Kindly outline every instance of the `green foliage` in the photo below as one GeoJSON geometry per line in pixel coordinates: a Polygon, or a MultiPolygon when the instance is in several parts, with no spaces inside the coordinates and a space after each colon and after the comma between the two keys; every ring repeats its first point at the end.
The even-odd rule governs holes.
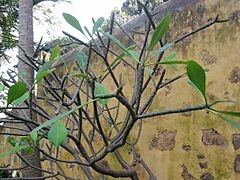
{"type": "Polygon", "coordinates": [[[80,51],[77,51],[76,56],[76,61],[80,69],[84,72],[86,71],[88,63],[88,58],[86,54],[80,51]]]}
{"type": "Polygon", "coordinates": [[[194,61],[189,61],[187,67],[187,73],[188,77],[196,87],[197,87],[204,97],[205,101],[207,101],[206,98],[206,77],[204,69],[197,63],[194,61]]]}
{"type": "Polygon", "coordinates": [[[66,140],[67,136],[67,130],[63,123],[60,121],[58,121],[54,123],[50,129],[48,133],[48,137],[49,141],[57,147],[61,145],[66,140]]]}
{"type": "Polygon", "coordinates": [[[151,51],[162,38],[166,32],[168,28],[170,23],[171,17],[172,16],[168,15],[164,17],[160,23],[156,28],[152,36],[149,47],[148,46],[148,51],[151,51]]]}
{"type": "Polygon", "coordinates": [[[50,61],[52,61],[57,58],[60,54],[61,53],[61,49],[59,45],[56,45],[53,49],[50,56],[50,61]]]}
{"type": "MultiPolygon", "coordinates": [[[[121,9],[123,13],[130,16],[134,16],[142,14],[143,10],[143,8],[139,3],[138,5],[137,0],[126,0],[122,5],[121,9]]],[[[140,0],[141,3],[145,5],[149,9],[151,9],[159,5],[163,2],[165,1],[162,0],[140,0]]]]}
{"type": "Polygon", "coordinates": [[[217,116],[230,124],[234,127],[236,127],[239,131],[240,129],[240,123],[227,117],[220,115],[217,116]]]}
{"type": "MultiPolygon", "coordinates": [[[[107,69],[102,72],[105,72],[114,65],[117,61],[122,59],[123,57],[127,55],[127,54],[124,50],[121,54],[120,52],[120,55],[116,57],[116,59],[111,63],[107,69]]],[[[136,47],[136,45],[132,45],[127,48],[128,53],[130,51],[131,52],[135,52],[133,51],[136,47]]],[[[137,60],[139,57],[139,56],[137,53],[136,56],[137,60]]]]}
{"type": "Polygon", "coordinates": [[[168,43],[166,44],[157,50],[153,52],[152,53],[150,59],[150,60],[154,57],[160,54],[173,47],[174,45],[174,43],[168,43]]]}
{"type": "Polygon", "coordinates": [[[47,61],[49,62],[46,62],[41,66],[36,75],[36,79],[44,72],[50,69],[51,65],[52,65],[52,61],[47,61]]]}
{"type": "Polygon", "coordinates": [[[17,143],[15,138],[11,136],[9,136],[7,140],[10,145],[14,147],[16,144],[17,143]]]}
{"type": "Polygon", "coordinates": [[[223,114],[231,116],[238,117],[240,118],[240,112],[228,111],[217,111],[223,114]]]}
{"type": "Polygon", "coordinates": [[[206,95],[206,76],[205,71],[202,67],[201,65],[200,65],[196,62],[192,60],[187,60],[189,61],[168,61],[160,62],[159,64],[173,65],[176,64],[183,64],[187,65],[187,74],[190,81],[191,79],[192,84],[201,92],[205,100],[205,102],[207,102],[206,95]]]}
{"type": "Polygon", "coordinates": [[[42,80],[42,79],[48,75],[53,73],[56,69],[54,67],[53,69],[47,70],[40,73],[38,73],[38,75],[36,77],[36,82],[38,82],[42,80]]]}
{"type": "Polygon", "coordinates": [[[176,56],[177,53],[175,52],[171,52],[171,53],[167,55],[164,59],[165,61],[169,61],[173,60],[176,56]]]}
{"type": "Polygon", "coordinates": [[[30,96],[29,92],[25,92],[27,93],[24,93],[21,97],[17,98],[14,102],[15,105],[20,105],[26,100],[30,97],[30,96]]]}
{"type": "Polygon", "coordinates": [[[18,81],[18,82],[11,86],[8,91],[7,98],[7,105],[11,104],[11,103],[19,98],[27,92],[27,89],[25,83],[21,81],[18,81]]]}
{"type": "MultiPolygon", "coordinates": [[[[1,33],[0,53],[0,57],[3,58],[8,59],[7,55],[5,53],[6,51],[15,47],[16,47],[18,40],[17,36],[15,34],[18,28],[18,13],[19,9],[18,4],[18,0],[1,0],[0,3],[0,29],[1,33]]],[[[55,16],[51,16],[55,13],[49,7],[41,5],[35,5],[40,2],[47,1],[45,0],[35,0],[34,7],[34,11],[38,11],[42,14],[41,18],[44,18],[43,22],[47,22],[49,26],[50,25],[52,24],[56,25],[57,24],[53,21],[54,17],[55,16]]],[[[60,2],[70,2],[66,0],[51,0],[55,2],[57,1],[60,2]]],[[[37,17],[34,18],[40,23],[41,19],[37,17]]]]}
{"type": "MultiPolygon", "coordinates": [[[[120,10],[116,8],[111,12],[115,14],[115,20],[119,25],[123,25],[127,23],[133,19],[137,16],[142,14],[144,10],[143,11],[143,7],[139,4],[138,5],[137,0],[126,0],[125,3],[124,1],[120,10]]],[[[153,10],[152,9],[158,6],[168,0],[140,0],[141,3],[145,5],[146,5],[147,9],[153,10]]],[[[110,25],[110,19],[106,19],[101,29],[103,30],[101,31],[107,32],[111,29],[109,29],[110,25]]]]}
{"type": "Polygon", "coordinates": [[[238,128],[236,129],[240,130],[240,123],[227,117],[223,116],[223,114],[231,116],[238,117],[239,119],[240,115],[240,112],[223,111],[222,111],[211,108],[207,108],[206,110],[211,113],[217,116],[223,120],[227,122],[232,125],[232,126],[238,128]]]}
{"type": "Polygon", "coordinates": [[[105,18],[101,17],[99,18],[98,18],[96,22],[95,22],[92,30],[92,34],[94,34],[99,31],[99,29],[102,25],[104,23],[104,19],[105,18]]]}
{"type": "Polygon", "coordinates": [[[0,3],[0,29],[1,33],[0,53],[0,57],[6,57],[5,52],[7,50],[12,48],[16,46],[17,42],[17,38],[14,34],[14,30],[15,32],[17,29],[18,10],[18,1],[16,0],[1,0],[0,3]]]}
{"type": "Polygon", "coordinates": [[[30,136],[34,142],[37,141],[38,137],[38,133],[36,132],[32,132],[30,135],[30,136]]]}
{"type": "Polygon", "coordinates": [[[36,83],[40,81],[45,77],[48,75],[52,74],[56,69],[54,68],[51,69],[51,67],[55,59],[60,55],[61,51],[61,49],[59,45],[56,45],[53,49],[50,55],[50,57],[49,61],[46,62],[41,66],[36,75],[35,82],[36,83]]]}
{"type": "Polygon", "coordinates": [[[72,26],[82,33],[83,35],[84,33],[84,32],[79,22],[75,17],[70,14],[66,13],[63,13],[63,16],[66,21],[72,26]]]}
{"type": "Polygon", "coordinates": [[[102,32],[104,33],[103,34],[121,49],[123,50],[125,54],[130,56],[131,57],[138,63],[139,63],[139,54],[135,51],[130,49],[130,50],[125,47],[124,46],[120,41],[113,36],[107,33],[102,32]]]}
{"type": "Polygon", "coordinates": [[[21,145],[15,146],[4,152],[0,154],[0,158],[1,158],[7,155],[21,151],[21,150],[29,148],[29,145],[25,144],[21,145]]]}
{"type": "Polygon", "coordinates": [[[31,141],[29,137],[23,136],[18,139],[15,138],[11,136],[9,136],[7,140],[8,140],[8,143],[13,147],[7,150],[7,151],[0,154],[0,158],[1,158],[7,155],[18,152],[22,150],[26,150],[27,153],[30,153],[34,150],[31,147],[31,141]]]}
{"type": "Polygon", "coordinates": [[[70,74],[66,77],[75,77],[86,78],[90,78],[87,74],[77,73],[75,74],[70,74]]]}
{"type": "MultiPolygon", "coordinates": [[[[97,82],[95,82],[94,94],[97,98],[97,96],[105,95],[109,94],[107,89],[101,84],[97,82]]],[[[109,99],[101,99],[100,97],[99,101],[102,105],[106,105],[109,99]]]]}
{"type": "Polygon", "coordinates": [[[4,90],[4,86],[1,82],[0,85],[0,92],[4,90]]]}
{"type": "Polygon", "coordinates": [[[230,111],[224,111],[218,110],[211,108],[212,111],[222,114],[231,116],[240,118],[240,112],[230,111]]]}

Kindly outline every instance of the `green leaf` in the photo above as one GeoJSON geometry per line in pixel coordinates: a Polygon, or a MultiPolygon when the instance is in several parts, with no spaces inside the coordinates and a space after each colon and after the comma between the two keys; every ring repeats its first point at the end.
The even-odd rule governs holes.
{"type": "Polygon", "coordinates": [[[173,60],[176,56],[177,53],[175,52],[171,52],[171,53],[167,55],[167,57],[163,58],[166,60],[164,61],[169,61],[173,60]]]}
{"type": "Polygon", "coordinates": [[[21,81],[18,81],[18,82],[10,87],[8,91],[7,98],[7,106],[20,97],[25,93],[27,92],[27,89],[25,83],[21,81]]]}
{"type": "Polygon", "coordinates": [[[29,154],[33,153],[34,151],[35,150],[31,147],[29,147],[25,149],[26,153],[29,154]]]}
{"type": "MultiPolygon", "coordinates": [[[[113,60],[107,69],[102,72],[105,72],[113,66],[117,61],[121,59],[125,56],[126,56],[126,52],[124,51],[121,53],[120,54],[114,61],[113,60]]],[[[136,45],[132,45],[127,48],[128,51],[133,50],[137,47],[136,45]]],[[[137,55],[138,57],[140,56],[138,55],[137,55]]]]}
{"type": "Polygon", "coordinates": [[[76,55],[76,59],[77,63],[82,71],[85,72],[87,68],[88,60],[88,58],[86,54],[80,51],[77,51],[76,55]]]}
{"type": "Polygon", "coordinates": [[[0,92],[4,90],[4,86],[1,82],[0,85],[0,92]]]}
{"type": "Polygon", "coordinates": [[[31,141],[29,136],[22,136],[21,138],[20,136],[19,143],[21,145],[26,144],[30,144],[31,141]]]}
{"type": "Polygon", "coordinates": [[[7,138],[8,143],[12,146],[14,147],[15,146],[17,141],[16,140],[14,137],[10,136],[7,138]]]}
{"type": "Polygon", "coordinates": [[[215,105],[219,103],[239,103],[240,101],[240,100],[218,100],[213,103],[215,105]]]}
{"type": "Polygon", "coordinates": [[[32,135],[32,134],[42,129],[43,128],[48,126],[65,117],[70,114],[74,112],[78,109],[82,107],[80,106],[77,107],[72,109],[71,110],[58,115],[51,119],[43,123],[39,126],[31,131],[29,134],[31,137],[32,135]]]}
{"type": "Polygon", "coordinates": [[[226,117],[219,115],[218,115],[220,118],[229,123],[240,130],[240,123],[226,117]]]}
{"type": "Polygon", "coordinates": [[[95,34],[93,33],[98,32],[99,27],[100,28],[104,21],[104,19],[105,18],[102,17],[98,18],[96,22],[95,22],[92,30],[92,34],[95,34]]]}
{"type": "Polygon", "coordinates": [[[166,44],[157,50],[153,52],[150,59],[151,59],[156,56],[162,53],[163,52],[164,52],[169,49],[173,47],[174,45],[174,43],[168,43],[166,44]]]}
{"type": "Polygon", "coordinates": [[[61,49],[59,45],[56,45],[53,49],[50,56],[50,60],[52,61],[60,55],[61,51],[61,49]]]}
{"type": "Polygon", "coordinates": [[[168,65],[177,64],[187,64],[190,62],[188,61],[163,61],[165,62],[155,63],[156,64],[164,64],[168,65]]]}
{"type": "Polygon", "coordinates": [[[63,16],[67,23],[69,24],[78,30],[83,34],[84,34],[84,32],[78,20],[73,16],[67,13],[63,13],[63,16]]]}
{"type": "MultiPolygon", "coordinates": [[[[175,52],[170,52],[172,53],[168,54],[168,56],[164,58],[164,61],[171,61],[175,58],[177,53],[175,52]]],[[[176,65],[170,65],[173,69],[177,70],[176,65]]],[[[189,79],[189,81],[190,81],[190,80],[189,79]]]]}
{"type": "MultiPolygon", "coordinates": [[[[95,82],[94,96],[95,94],[96,98],[98,96],[105,95],[109,94],[107,89],[101,84],[97,82],[95,82]]],[[[102,105],[106,105],[109,99],[99,99],[99,101],[102,105]]]]}
{"type": "Polygon", "coordinates": [[[145,67],[145,71],[150,75],[153,73],[153,69],[151,68],[145,67]]]}
{"type": "Polygon", "coordinates": [[[88,78],[90,77],[86,74],[78,73],[74,74],[70,74],[66,77],[79,77],[84,78],[88,78]]]}
{"type": "Polygon", "coordinates": [[[188,84],[192,86],[196,91],[200,91],[198,89],[188,77],[186,80],[188,84]]]}
{"type": "Polygon", "coordinates": [[[137,63],[139,63],[139,59],[136,59],[136,53],[134,53],[130,50],[129,50],[121,44],[121,42],[113,36],[107,33],[102,32],[105,36],[113,42],[121,49],[127,54],[125,55],[128,55],[134,59],[137,63]]]}
{"type": "Polygon", "coordinates": [[[232,116],[239,117],[240,117],[240,112],[226,111],[220,111],[221,113],[232,116]]]}
{"type": "Polygon", "coordinates": [[[168,28],[171,18],[171,17],[172,16],[168,15],[164,17],[160,23],[156,28],[152,36],[149,47],[148,46],[148,51],[151,51],[155,46],[162,38],[166,32],[168,28]]]}
{"type": "Polygon", "coordinates": [[[56,69],[55,68],[42,72],[39,74],[38,75],[36,78],[36,83],[40,81],[46,76],[53,73],[56,69]]]}
{"type": "Polygon", "coordinates": [[[51,128],[48,133],[48,137],[49,141],[57,147],[61,145],[66,140],[67,136],[68,133],[66,128],[62,122],[60,121],[56,121],[58,122],[55,122],[51,128]]]}
{"type": "Polygon", "coordinates": [[[240,112],[230,111],[224,111],[213,109],[212,110],[226,115],[237,117],[240,117],[240,112]]]}
{"type": "Polygon", "coordinates": [[[34,132],[30,134],[30,138],[31,137],[33,141],[36,141],[38,137],[38,133],[36,132],[34,132]]]}
{"type": "Polygon", "coordinates": [[[139,53],[136,51],[132,50],[128,50],[128,52],[131,58],[132,57],[138,64],[139,62],[139,53]]]}
{"type": "Polygon", "coordinates": [[[120,48],[126,52],[128,52],[128,50],[122,45],[120,41],[113,36],[108,33],[101,32],[104,34],[102,35],[104,35],[110,40],[113,42],[120,48]]]}
{"type": "Polygon", "coordinates": [[[1,158],[12,153],[15,153],[20,151],[29,147],[30,146],[25,144],[23,145],[15,146],[10,149],[7,151],[0,154],[0,158],[1,158]]]}
{"type": "Polygon", "coordinates": [[[27,93],[24,93],[21,97],[17,98],[14,102],[15,105],[21,105],[24,101],[28,99],[30,95],[29,92],[25,92],[27,93]]]}
{"type": "Polygon", "coordinates": [[[38,71],[36,75],[36,79],[40,78],[38,77],[41,76],[42,73],[49,70],[51,68],[53,61],[47,61],[49,62],[45,62],[38,71]]]}
{"type": "MultiPolygon", "coordinates": [[[[201,92],[205,99],[206,101],[205,93],[206,95],[206,75],[204,70],[199,64],[194,61],[188,61],[187,69],[187,73],[188,77],[191,81],[198,89],[201,92]]],[[[172,62],[171,60],[170,62],[172,62]]]]}

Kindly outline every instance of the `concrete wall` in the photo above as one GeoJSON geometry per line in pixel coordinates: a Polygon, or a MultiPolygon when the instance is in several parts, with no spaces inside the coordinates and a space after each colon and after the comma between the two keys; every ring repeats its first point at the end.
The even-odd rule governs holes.
{"type": "MultiPolygon", "coordinates": [[[[239,130],[220,119],[204,111],[164,116],[144,120],[142,132],[137,148],[142,157],[153,171],[158,179],[164,180],[179,179],[183,179],[187,180],[194,179],[240,179],[240,137],[239,130]]],[[[169,1],[157,10],[161,12],[155,19],[157,22],[163,13],[172,12],[172,21],[170,30],[166,36],[166,40],[170,41],[205,24],[210,20],[219,14],[222,19],[230,19],[230,21],[225,23],[217,24],[186,39],[182,42],[176,45],[174,49],[166,53],[166,55],[172,51],[176,51],[177,55],[176,59],[194,59],[210,71],[207,74],[207,95],[210,101],[221,99],[227,100],[232,99],[240,99],[240,23],[240,0],[202,0],[196,1],[183,0],[179,1],[169,1]]],[[[182,79],[168,86],[160,91],[154,101],[153,105],[149,110],[150,112],[167,108],[191,105],[202,103],[202,97],[197,91],[187,84],[186,79],[182,79]]],[[[124,28],[140,43],[143,41],[142,37],[134,32],[141,31],[146,17],[142,16],[127,24],[124,28]]],[[[120,71],[115,71],[117,76],[122,73],[125,85],[124,91],[128,94],[132,93],[133,74],[124,67],[120,71]]],[[[180,66],[176,71],[174,66],[167,68],[167,74],[166,79],[173,77],[185,70],[180,66]]],[[[115,36],[119,38],[123,44],[127,47],[133,43],[119,31],[115,31],[115,36]]],[[[240,110],[240,106],[235,104],[226,104],[218,106],[219,109],[232,110],[240,110]]],[[[142,171],[141,165],[132,163],[137,168],[142,179],[147,179],[146,173],[142,171]]],[[[132,159],[127,154],[127,147],[123,147],[121,151],[126,159],[132,159]]],[[[68,57],[74,57],[75,51],[64,56],[65,60],[73,60],[68,57]]],[[[108,162],[114,167],[114,159],[109,158],[108,162]]],[[[134,140],[135,129],[129,137],[134,140]]],[[[114,89],[111,83],[106,85],[110,89],[114,89]]],[[[97,71],[103,69],[100,64],[97,71]]]]}

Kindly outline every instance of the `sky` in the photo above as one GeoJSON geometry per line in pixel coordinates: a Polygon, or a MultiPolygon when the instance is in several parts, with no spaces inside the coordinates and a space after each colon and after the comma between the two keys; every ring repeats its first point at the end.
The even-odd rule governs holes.
{"type": "MultiPolygon", "coordinates": [[[[62,12],[68,13],[72,15],[77,18],[80,23],[82,27],[87,26],[90,30],[92,26],[92,18],[96,19],[102,16],[106,19],[110,16],[111,10],[113,10],[116,6],[119,10],[120,9],[124,0],[71,0],[71,3],[56,3],[56,5],[53,10],[54,14],[59,20],[61,22],[59,27],[56,28],[58,29],[54,29],[55,33],[54,35],[59,36],[63,36],[62,31],[63,30],[68,32],[78,37],[79,35],[82,39],[83,38],[80,33],[68,24],[65,21],[62,16],[62,12]]],[[[39,39],[43,36],[45,32],[47,27],[41,24],[37,26],[36,22],[34,28],[35,37],[35,41],[39,42],[39,39]]],[[[47,7],[47,5],[51,5],[52,2],[43,2],[47,7]]],[[[48,37],[45,36],[44,42],[48,40],[48,37]]]]}

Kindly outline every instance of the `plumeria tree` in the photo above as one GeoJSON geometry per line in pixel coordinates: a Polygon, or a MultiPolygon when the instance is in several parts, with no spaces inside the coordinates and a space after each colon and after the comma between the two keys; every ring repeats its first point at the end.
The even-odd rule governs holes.
{"type": "Polygon", "coordinates": [[[156,179],[154,174],[145,162],[139,155],[136,148],[141,132],[143,119],[170,114],[204,110],[215,115],[237,127],[240,125],[237,121],[232,120],[229,116],[240,118],[240,112],[226,111],[214,108],[216,104],[224,102],[220,100],[211,103],[206,96],[206,70],[200,64],[193,60],[175,60],[175,54],[164,55],[165,51],[173,47],[184,39],[212,25],[225,22],[217,16],[204,25],[193,31],[183,35],[170,42],[163,40],[171,21],[171,15],[164,15],[159,23],[155,23],[151,14],[143,4],[139,2],[144,10],[148,19],[144,31],[144,41],[140,44],[134,41],[128,33],[122,29],[123,33],[133,41],[133,45],[126,47],[112,34],[115,21],[113,13],[111,18],[110,31],[106,33],[99,30],[105,19],[101,17],[95,21],[91,30],[83,29],[78,20],[70,14],[63,13],[63,17],[67,22],[90,40],[88,44],[66,32],[63,33],[83,47],[76,53],[75,62],[79,73],[72,73],[67,63],[59,57],[61,49],[58,45],[53,49],[49,58],[44,61],[32,57],[25,53],[24,55],[29,61],[24,63],[32,69],[37,72],[32,85],[27,84],[15,71],[9,69],[9,77],[1,77],[2,83],[7,90],[6,95],[7,105],[0,108],[1,112],[5,113],[8,117],[0,120],[5,124],[1,126],[11,130],[7,133],[0,132],[3,135],[9,134],[8,142],[12,147],[7,151],[0,154],[0,158],[13,152],[21,159],[25,161],[25,166],[38,169],[44,172],[45,177],[51,177],[71,179],[68,174],[64,172],[59,164],[75,164],[80,167],[88,179],[94,179],[93,171],[118,178],[129,177],[134,180],[139,178],[136,170],[123,156],[120,151],[120,147],[129,146],[134,160],[142,164],[150,179],[156,179]],[[174,82],[187,77],[190,81],[192,86],[202,95],[203,103],[199,105],[166,109],[160,111],[150,112],[149,109],[159,90],[174,82]],[[41,160],[48,164],[48,168],[34,166],[18,153],[22,150],[28,153],[37,149],[41,155],[41,160]],[[186,68],[184,73],[165,81],[166,66],[183,64],[186,68]],[[133,89],[130,93],[125,91],[126,86],[123,77],[116,72],[122,71],[123,65],[132,75],[133,89]],[[64,64],[65,74],[61,76],[54,66],[56,59],[62,60],[64,64]],[[96,54],[104,65],[104,69],[100,71],[92,64],[96,54]],[[112,168],[111,163],[106,161],[108,155],[114,156],[120,168],[112,168]],[[137,137],[132,140],[127,138],[137,123],[137,137]],[[14,111],[23,111],[27,109],[31,112],[29,116],[21,116],[14,111]],[[69,153],[71,158],[67,159],[61,156],[61,152],[69,153]],[[114,51],[110,46],[115,46],[121,51],[114,51]],[[153,76],[158,70],[162,67],[157,77],[153,76]],[[14,125],[16,124],[25,124],[24,128],[14,125]],[[38,116],[38,121],[33,121],[36,116],[30,116],[34,114],[38,116]],[[43,148],[37,145],[44,142],[43,148]],[[111,54],[115,59],[109,58],[111,54]],[[147,92],[147,98],[143,94],[147,92]]]}

